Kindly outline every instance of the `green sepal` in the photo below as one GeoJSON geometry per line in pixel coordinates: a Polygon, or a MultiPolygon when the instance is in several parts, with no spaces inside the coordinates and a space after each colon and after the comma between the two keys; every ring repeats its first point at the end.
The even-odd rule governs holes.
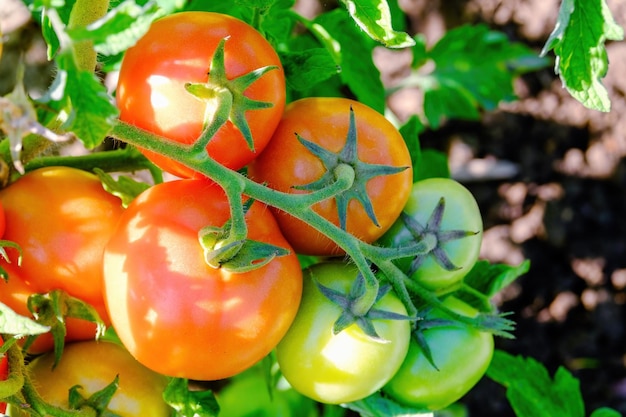
{"type": "MultiPolygon", "coordinates": [[[[7,247],[12,248],[18,251],[17,265],[20,266],[22,261],[22,257],[23,253],[20,245],[14,242],[6,240],[0,240],[0,259],[8,263],[11,263],[5,248],[7,247]]],[[[5,281],[7,281],[9,277],[5,269],[0,265],[0,277],[5,281]]]]}
{"type": "Polygon", "coordinates": [[[415,242],[420,242],[426,239],[434,239],[435,243],[430,252],[423,254],[414,257],[407,274],[410,276],[417,271],[425,259],[430,256],[444,269],[448,271],[459,269],[450,259],[442,246],[445,243],[465,237],[476,235],[480,231],[454,230],[441,230],[441,224],[445,208],[445,198],[441,197],[438,203],[431,214],[426,225],[421,225],[417,220],[403,212],[401,215],[401,219],[411,234],[415,242]]]}
{"type": "Polygon", "coordinates": [[[340,226],[344,230],[346,230],[348,203],[355,198],[363,207],[371,221],[378,227],[379,223],[373,209],[372,203],[366,189],[367,182],[371,179],[378,176],[395,174],[403,171],[409,167],[399,167],[377,164],[371,164],[361,161],[358,156],[358,146],[356,120],[353,108],[350,106],[349,125],[345,146],[337,153],[330,151],[296,134],[298,141],[320,159],[326,170],[320,178],[310,183],[293,187],[300,190],[316,191],[324,188],[337,181],[337,168],[341,166],[350,166],[354,171],[354,180],[351,188],[339,193],[335,196],[340,226]]]}
{"type": "MultiPolygon", "coordinates": [[[[353,307],[358,303],[359,299],[365,296],[366,292],[365,278],[360,272],[354,281],[349,293],[345,294],[341,292],[328,287],[322,284],[313,277],[314,282],[322,294],[333,303],[340,307],[342,311],[339,317],[334,324],[332,330],[335,335],[355,324],[369,337],[374,340],[381,343],[389,343],[378,335],[373,324],[373,320],[385,319],[386,320],[416,320],[416,318],[388,311],[372,308],[363,315],[355,313],[353,307]]],[[[381,285],[377,294],[375,302],[378,301],[392,289],[389,285],[381,285]]]]}
{"type": "MultiPolygon", "coordinates": [[[[54,290],[50,292],[42,294],[33,294],[28,298],[27,305],[37,322],[50,328],[54,341],[55,367],[60,359],[65,345],[65,338],[66,334],[65,319],[69,317],[80,319],[92,322],[96,324],[96,331],[94,334],[94,340],[105,334],[106,326],[93,306],[60,290],[54,290]]],[[[28,337],[24,347],[26,349],[32,344],[37,336],[33,335],[28,337]]]]}
{"type": "MultiPolygon", "coordinates": [[[[251,85],[269,71],[279,69],[275,66],[266,66],[252,71],[231,80],[227,79],[225,64],[225,43],[228,38],[224,38],[219,43],[210,65],[209,78],[206,83],[185,83],[186,90],[201,101],[208,101],[216,99],[218,92],[226,90],[230,93],[232,101],[228,119],[241,133],[251,151],[255,151],[253,137],[244,114],[249,110],[257,110],[272,107],[272,103],[249,99],[244,93],[251,85]]],[[[205,128],[202,137],[206,134],[213,135],[210,123],[213,119],[212,107],[207,105],[207,114],[205,114],[205,128]]]]}
{"type": "Polygon", "coordinates": [[[85,407],[89,407],[96,410],[97,416],[102,417],[121,417],[107,409],[113,396],[116,392],[119,386],[119,375],[116,375],[113,381],[102,389],[93,394],[88,398],[86,398],[78,391],[84,387],[77,385],[70,388],[69,393],[69,405],[71,409],[77,410],[85,407]]]}

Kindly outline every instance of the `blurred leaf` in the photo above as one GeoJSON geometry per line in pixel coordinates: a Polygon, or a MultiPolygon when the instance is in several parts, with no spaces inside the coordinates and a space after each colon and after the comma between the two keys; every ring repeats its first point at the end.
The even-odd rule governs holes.
{"type": "Polygon", "coordinates": [[[143,183],[126,176],[119,176],[117,180],[116,180],[110,175],[103,171],[102,169],[97,168],[93,170],[102,183],[106,191],[118,197],[122,200],[122,205],[126,208],[134,199],[138,195],[149,188],[150,184],[143,183]]]}
{"type": "Polygon", "coordinates": [[[295,51],[287,51],[280,53],[281,60],[283,64],[286,76],[286,81],[291,89],[298,91],[303,91],[318,83],[323,81],[338,73],[339,69],[332,57],[325,48],[312,48],[310,49],[295,51]]]}
{"type": "Polygon", "coordinates": [[[425,43],[423,39],[418,38],[414,51],[414,70],[411,76],[401,82],[394,90],[407,86],[418,86],[424,93],[424,114],[432,128],[438,128],[444,118],[458,118],[476,120],[479,116],[478,108],[492,110],[502,101],[514,100],[513,78],[522,73],[545,67],[548,63],[547,59],[538,57],[536,53],[525,45],[510,42],[503,33],[491,30],[485,25],[479,25],[466,25],[450,30],[440,40],[430,51],[425,51],[425,43]],[[429,61],[433,67],[428,73],[428,65],[429,61]]]}
{"type": "Polygon", "coordinates": [[[386,0],[341,0],[356,24],[373,39],[390,48],[403,48],[412,46],[414,43],[413,39],[406,33],[393,30],[392,26],[390,10],[386,0]]]}
{"type": "Polygon", "coordinates": [[[487,371],[487,376],[507,388],[506,395],[513,409],[518,417],[585,417],[585,408],[580,390],[579,381],[568,371],[560,366],[552,380],[547,370],[541,363],[532,358],[519,356],[514,356],[496,349],[489,369],[487,371]]]}
{"type": "Polygon", "coordinates": [[[117,55],[135,44],[138,39],[145,34],[154,20],[166,13],[155,1],[150,1],[143,5],[139,5],[133,0],[126,0],[107,13],[105,17],[85,27],[68,30],[70,37],[76,41],[89,40],[93,41],[95,50],[99,53],[106,55],[117,55]]]}
{"type": "Polygon", "coordinates": [[[363,417],[434,417],[433,413],[425,410],[412,407],[404,406],[387,397],[382,396],[379,392],[376,393],[358,401],[342,405],[349,409],[357,412],[363,417]]]}
{"type": "Polygon", "coordinates": [[[180,378],[172,378],[166,388],[163,394],[164,401],[177,411],[177,417],[217,417],[220,410],[219,406],[212,391],[190,391],[188,385],[188,380],[180,378]]]}
{"type": "Polygon", "coordinates": [[[450,174],[449,161],[447,156],[445,153],[432,149],[424,149],[421,153],[421,162],[417,169],[414,169],[414,182],[430,178],[450,178],[450,174]]]}
{"type": "Polygon", "coordinates": [[[413,182],[416,182],[417,173],[422,163],[421,159],[422,157],[421,147],[419,139],[419,135],[425,128],[417,116],[413,115],[398,129],[405,142],[409,151],[413,168],[413,182]]]}
{"type": "Polygon", "coordinates": [[[606,90],[600,81],[606,74],[608,67],[608,59],[604,45],[606,40],[622,40],[624,36],[624,30],[614,20],[605,0],[562,0],[560,8],[557,23],[542,51],[542,56],[553,49],[556,56],[555,73],[559,75],[565,87],[573,97],[587,107],[593,109],[606,112],[610,111],[610,101],[606,90]]]}
{"type": "Polygon", "coordinates": [[[340,76],[343,83],[349,87],[359,101],[369,106],[383,114],[385,107],[385,97],[379,69],[374,65],[372,53],[375,44],[361,33],[342,9],[335,9],[317,17],[314,22],[324,28],[340,48],[340,64],[341,69],[340,76]]]}

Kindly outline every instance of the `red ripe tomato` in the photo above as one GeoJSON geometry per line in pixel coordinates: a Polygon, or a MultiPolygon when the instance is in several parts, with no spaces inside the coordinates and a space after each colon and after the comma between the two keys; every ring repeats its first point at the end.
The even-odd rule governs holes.
{"type": "MultiPolygon", "coordinates": [[[[244,166],[264,149],[280,119],[284,107],[286,95],[284,73],[278,56],[266,39],[250,25],[230,16],[207,12],[182,12],[165,17],[154,22],[148,32],[132,47],[126,51],[120,71],[116,97],[121,120],[174,141],[187,144],[192,143],[199,137],[205,125],[205,116],[214,113],[215,102],[201,101],[185,89],[185,83],[204,83],[210,80],[210,65],[219,42],[225,38],[225,71],[228,79],[233,79],[263,67],[274,66],[279,67],[264,74],[247,88],[244,95],[249,99],[271,103],[271,107],[246,111],[245,116],[253,137],[255,153],[250,150],[240,131],[229,120],[216,134],[207,147],[209,155],[221,164],[233,169],[238,169],[244,166]]],[[[146,155],[161,168],[180,177],[195,177],[194,171],[164,156],[145,151],[146,155]]]]}
{"type": "MultiPolygon", "coordinates": [[[[112,233],[123,210],[120,199],[105,191],[100,181],[95,175],[77,169],[65,167],[47,167],[28,173],[0,192],[0,200],[6,213],[6,224],[5,239],[17,243],[22,248],[23,256],[21,267],[17,268],[17,250],[6,248],[11,264],[0,259],[0,263],[9,273],[9,284],[3,283],[2,299],[12,299],[14,309],[24,313],[25,305],[19,306],[17,300],[25,304],[26,294],[43,293],[58,289],[94,306],[105,322],[108,322],[104,305],[102,285],[102,255],[105,245],[112,233]],[[19,288],[18,295],[13,294],[8,288],[19,288]]],[[[90,339],[95,336],[95,326],[88,324],[93,330],[90,339]]]]}
{"type": "MultiPolygon", "coordinates": [[[[294,193],[305,193],[293,187],[309,184],[318,180],[325,174],[326,170],[321,160],[301,143],[295,134],[332,152],[339,152],[346,143],[350,120],[350,107],[354,110],[357,135],[357,151],[359,160],[366,163],[409,168],[398,173],[378,176],[368,180],[366,184],[367,195],[371,201],[379,226],[372,221],[359,201],[353,199],[348,203],[346,230],[366,242],[372,242],[381,236],[397,219],[409,197],[412,185],[412,174],[410,154],[402,137],[395,127],[382,115],[364,104],[344,98],[306,98],[290,103],[287,107],[270,143],[263,153],[249,165],[248,172],[251,178],[279,191],[294,193]]],[[[335,243],[305,223],[288,214],[278,211],[277,219],[284,235],[298,253],[313,255],[334,255],[343,253],[335,243]]],[[[339,226],[337,206],[335,199],[328,199],[314,205],[313,209],[327,219],[339,226]]]]}
{"type": "Polygon", "coordinates": [[[222,188],[207,179],[188,179],[163,183],[150,188],[135,199],[122,216],[113,237],[106,246],[104,258],[105,296],[112,324],[124,345],[137,360],[154,371],[170,376],[202,380],[214,380],[230,377],[253,365],[269,353],[286,332],[297,312],[302,290],[302,275],[298,259],[281,233],[270,211],[259,202],[253,203],[246,215],[249,239],[287,248],[292,253],[274,259],[264,266],[246,273],[232,273],[226,267],[212,268],[205,262],[203,250],[198,241],[198,232],[205,226],[222,226],[230,217],[229,203],[222,188]]]}
{"type": "MultiPolygon", "coordinates": [[[[0,381],[3,381],[7,379],[9,370],[8,364],[8,360],[6,356],[2,356],[0,359],[0,381]]],[[[0,403],[0,413],[4,413],[6,410],[6,403],[0,403]]],[[[4,344],[3,340],[0,336],[0,347],[4,344]]]]}

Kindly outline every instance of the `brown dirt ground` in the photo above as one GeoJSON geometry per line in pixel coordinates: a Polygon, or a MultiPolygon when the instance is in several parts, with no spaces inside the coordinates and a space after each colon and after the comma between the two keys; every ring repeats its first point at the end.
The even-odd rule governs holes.
{"type": "MultiPolygon", "coordinates": [[[[515,83],[519,101],[501,105],[496,111],[485,113],[479,122],[450,121],[439,130],[426,132],[421,138],[423,144],[448,152],[453,173],[474,192],[484,216],[485,230],[482,257],[491,261],[515,264],[530,258],[531,271],[498,297],[502,311],[511,311],[518,324],[514,340],[498,339],[497,346],[511,353],[531,356],[542,362],[553,372],[563,365],[580,379],[588,413],[601,406],[610,406],[626,414],[626,222],[626,118],[619,117],[626,111],[626,43],[610,43],[608,47],[611,68],[604,82],[611,96],[612,112],[604,113],[588,110],[568,96],[550,68],[523,77],[515,83]]],[[[465,22],[484,22],[539,51],[554,26],[559,4],[556,0],[400,0],[401,7],[409,14],[411,30],[423,32],[431,45],[448,29],[465,22]]],[[[24,51],[27,64],[26,80],[33,95],[41,94],[49,79],[50,67],[45,61],[45,46],[38,36],[36,27],[14,5],[16,0],[0,0],[0,22],[7,34],[4,54],[0,66],[0,94],[8,93],[20,49],[24,51]]],[[[473,416],[513,416],[500,387],[485,379],[464,399],[473,416]]],[[[407,70],[407,54],[376,51],[385,82],[391,84],[407,70]]],[[[419,93],[408,91],[392,96],[389,104],[401,119],[410,114],[419,102],[419,93]]],[[[626,0],[607,0],[618,24],[626,24],[626,0]]]]}

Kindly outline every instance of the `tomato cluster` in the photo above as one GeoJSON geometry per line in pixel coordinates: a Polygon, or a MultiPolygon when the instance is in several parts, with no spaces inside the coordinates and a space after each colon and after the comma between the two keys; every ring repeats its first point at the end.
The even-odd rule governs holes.
{"type": "MultiPolygon", "coordinates": [[[[0,302],[29,317],[29,296],[59,290],[92,306],[124,345],[93,341],[96,329],[92,322],[70,317],[65,320],[67,346],[55,370],[49,369],[56,358],[49,352],[31,362],[29,367],[41,395],[54,406],[67,407],[67,389],[79,383],[86,399],[105,387],[119,373],[120,384],[108,407],[119,415],[168,415],[160,399],[152,401],[168,377],[208,381],[230,378],[245,371],[274,351],[284,379],[297,391],[318,402],[335,404],[357,401],[378,392],[408,406],[429,410],[441,409],[463,396],[483,375],[493,352],[492,334],[458,324],[446,310],[470,317],[477,312],[452,295],[478,258],[482,229],[480,211],[470,192],[455,180],[443,178],[413,181],[411,153],[399,132],[382,114],[350,98],[302,98],[286,105],[285,76],[278,56],[268,41],[250,26],[229,16],[203,12],[184,12],[162,18],[124,55],[116,97],[121,121],[158,136],[160,142],[192,145],[209,132],[205,153],[228,170],[243,170],[242,180],[290,198],[294,205],[273,205],[231,192],[192,164],[145,148],[141,152],[164,170],[180,178],[153,185],[124,208],[118,198],[104,190],[97,176],[67,167],[44,168],[26,174],[0,192],[0,202],[6,211],[6,239],[18,244],[23,252],[7,249],[9,257],[0,262],[10,279],[0,282],[0,302]],[[412,311],[418,300],[400,296],[372,264],[371,276],[377,279],[375,301],[363,309],[364,292],[373,290],[371,280],[345,256],[349,249],[310,224],[312,220],[335,233],[347,235],[372,249],[423,247],[421,253],[395,257],[392,264],[404,278],[439,296],[443,304],[412,311]],[[221,125],[212,124],[223,116],[223,93],[233,101],[221,125]],[[303,270],[298,255],[314,255],[313,265],[303,270]],[[137,396],[152,399],[141,408],[126,404],[137,396]],[[443,318],[442,325],[425,328],[419,324],[443,318]],[[465,361],[470,348],[473,362],[465,361]],[[78,370],[75,364],[90,361],[78,370]]],[[[53,343],[49,335],[37,338],[29,353],[47,352],[53,343]]]]}

